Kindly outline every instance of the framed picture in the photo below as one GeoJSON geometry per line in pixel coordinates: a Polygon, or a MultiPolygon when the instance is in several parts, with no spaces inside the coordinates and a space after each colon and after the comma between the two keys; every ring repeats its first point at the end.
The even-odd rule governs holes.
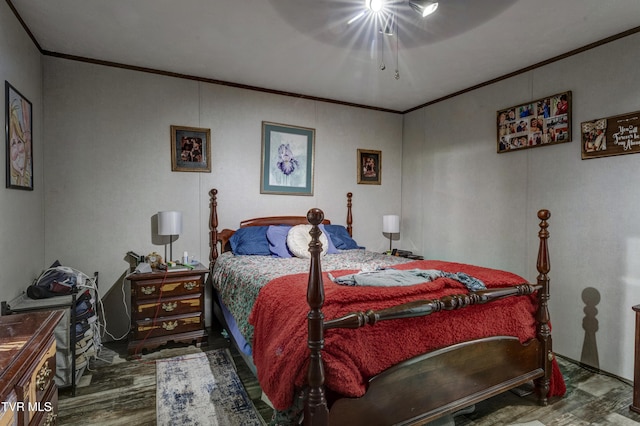
{"type": "Polygon", "coordinates": [[[33,166],[32,133],[32,104],[7,81],[5,81],[6,103],[5,107],[6,113],[6,187],[10,188],[28,190],[33,190],[33,166]]]}
{"type": "Polygon", "coordinates": [[[190,127],[172,126],[170,131],[171,135],[171,151],[172,171],[191,172],[211,172],[211,152],[210,129],[190,127]]]}
{"type": "Polygon", "coordinates": [[[639,131],[640,123],[640,111],[631,113],[593,120],[581,123],[582,159],[586,159],[627,154],[636,153],[640,152],[640,135],[639,131]]]}
{"type": "Polygon", "coordinates": [[[264,194],[313,195],[315,130],[310,128],[267,122],[262,121],[262,153],[261,176],[261,187],[260,192],[264,194]]]}
{"type": "Polygon", "coordinates": [[[381,151],[358,149],[357,152],[357,184],[372,184],[381,185],[381,151]]]}
{"type": "Polygon", "coordinates": [[[497,112],[497,153],[504,153],[529,148],[552,145],[571,141],[571,92],[568,91],[502,110],[497,112]]]}

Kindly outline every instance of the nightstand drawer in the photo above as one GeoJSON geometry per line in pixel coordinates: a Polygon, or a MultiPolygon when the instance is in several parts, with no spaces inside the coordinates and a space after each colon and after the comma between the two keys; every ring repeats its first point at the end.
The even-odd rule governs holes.
{"type": "Polygon", "coordinates": [[[135,282],[133,288],[137,299],[157,299],[160,297],[164,298],[189,294],[196,294],[202,291],[203,282],[201,276],[196,275],[182,277],[175,279],[169,279],[163,280],[159,279],[140,282],[135,282]]]}
{"type": "Polygon", "coordinates": [[[139,320],[157,317],[161,317],[191,313],[198,313],[203,311],[201,293],[196,294],[165,298],[163,293],[163,298],[159,301],[151,299],[144,299],[136,301],[134,311],[134,317],[139,320]]]}
{"type": "Polygon", "coordinates": [[[151,319],[145,319],[136,321],[134,334],[135,340],[140,340],[160,336],[167,336],[187,332],[201,330],[203,329],[203,320],[201,311],[196,313],[179,315],[157,318],[155,321],[151,319]]]}
{"type": "Polygon", "coordinates": [[[54,381],[56,365],[56,341],[52,335],[48,342],[45,350],[41,352],[33,366],[16,385],[16,393],[18,401],[23,401],[25,406],[24,410],[18,411],[18,416],[19,424],[27,424],[40,412],[52,411],[51,404],[46,398],[51,394],[51,389],[55,387],[54,381]]]}
{"type": "Polygon", "coordinates": [[[37,411],[32,419],[32,424],[40,426],[52,426],[57,424],[56,420],[58,411],[58,394],[54,387],[51,387],[49,395],[45,396],[45,399],[49,402],[45,403],[41,403],[38,411],[37,411]]]}

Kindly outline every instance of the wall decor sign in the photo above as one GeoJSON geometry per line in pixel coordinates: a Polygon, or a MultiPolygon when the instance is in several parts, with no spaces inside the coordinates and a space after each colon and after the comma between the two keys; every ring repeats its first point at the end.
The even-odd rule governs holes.
{"type": "Polygon", "coordinates": [[[636,112],[588,121],[581,123],[582,149],[582,160],[586,159],[627,154],[636,153],[640,152],[640,135],[639,131],[640,121],[640,111],[636,112]]]}
{"type": "Polygon", "coordinates": [[[313,195],[315,129],[268,122],[262,121],[262,146],[261,185],[260,192],[264,194],[313,195]]]}
{"type": "Polygon", "coordinates": [[[211,152],[210,129],[190,127],[175,126],[173,124],[170,128],[171,140],[171,153],[172,171],[189,172],[211,172],[211,152]]]}
{"type": "Polygon", "coordinates": [[[498,136],[497,147],[497,152],[502,153],[529,148],[571,142],[571,91],[568,91],[502,110],[497,112],[497,132],[498,136]]]}
{"type": "Polygon", "coordinates": [[[357,184],[372,184],[381,185],[381,151],[358,149],[357,152],[357,184]]]}
{"type": "Polygon", "coordinates": [[[5,85],[6,101],[5,105],[6,115],[6,187],[10,188],[28,190],[33,190],[33,161],[32,138],[32,104],[6,80],[5,85]]]}

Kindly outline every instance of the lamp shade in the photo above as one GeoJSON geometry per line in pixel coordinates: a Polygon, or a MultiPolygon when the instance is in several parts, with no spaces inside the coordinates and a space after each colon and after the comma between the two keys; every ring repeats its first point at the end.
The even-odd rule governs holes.
{"type": "Polygon", "coordinates": [[[400,233],[400,217],[397,215],[383,215],[383,233],[400,233]]]}
{"type": "Polygon", "coordinates": [[[162,211],[157,213],[158,221],[158,235],[177,235],[181,234],[182,230],[182,213],[178,211],[162,211]]]}

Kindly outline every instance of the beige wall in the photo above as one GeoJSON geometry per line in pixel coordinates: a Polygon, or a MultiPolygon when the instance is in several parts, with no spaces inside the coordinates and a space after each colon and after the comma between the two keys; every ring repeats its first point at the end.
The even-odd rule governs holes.
{"type": "MultiPolygon", "coordinates": [[[[33,149],[33,167],[34,191],[28,191],[5,188],[5,179],[6,149],[0,149],[0,166],[3,170],[0,191],[0,300],[11,300],[24,290],[42,270],[44,261],[44,207],[43,171],[42,82],[41,54],[22,28],[5,2],[0,2],[0,83],[2,87],[0,118],[4,124],[6,115],[5,104],[5,81],[7,81],[32,103],[33,149]]],[[[2,135],[2,146],[5,147],[5,131],[2,135]]]]}
{"type": "Polygon", "coordinates": [[[581,160],[580,126],[581,122],[640,110],[640,88],[635,83],[640,62],[640,34],[623,39],[408,114],[404,118],[402,210],[404,244],[430,257],[491,266],[516,272],[531,280],[536,279],[537,225],[536,211],[541,208],[550,209],[551,295],[550,304],[555,351],[629,379],[633,378],[634,318],[631,307],[640,302],[640,197],[636,182],[640,182],[640,155],[581,160]],[[573,96],[573,142],[564,144],[501,154],[496,153],[495,111],[571,89],[573,96]]]}
{"type": "Polygon", "coordinates": [[[381,231],[383,214],[400,211],[402,115],[380,112],[84,63],[49,57],[44,57],[45,138],[45,189],[46,223],[45,258],[47,262],[58,258],[64,263],[89,273],[99,270],[101,294],[110,291],[107,318],[112,334],[119,336],[126,328],[126,313],[122,304],[123,277],[129,265],[124,256],[130,249],[145,255],[154,250],[164,255],[164,247],[154,237],[152,218],[160,210],[182,210],[184,218],[184,231],[173,245],[174,258],[185,250],[207,261],[209,253],[209,189],[217,187],[220,228],[235,228],[242,219],[271,215],[304,215],[311,207],[319,207],[336,223],[344,224],[346,219],[346,192],[354,192],[354,239],[373,250],[383,250],[387,243],[381,231]],[[263,120],[316,129],[314,196],[260,195],[261,132],[263,120]],[[208,173],[171,172],[170,125],[211,128],[212,172],[208,173]],[[356,153],[358,148],[381,150],[383,157],[382,185],[358,185],[356,179],[356,153]]]}

